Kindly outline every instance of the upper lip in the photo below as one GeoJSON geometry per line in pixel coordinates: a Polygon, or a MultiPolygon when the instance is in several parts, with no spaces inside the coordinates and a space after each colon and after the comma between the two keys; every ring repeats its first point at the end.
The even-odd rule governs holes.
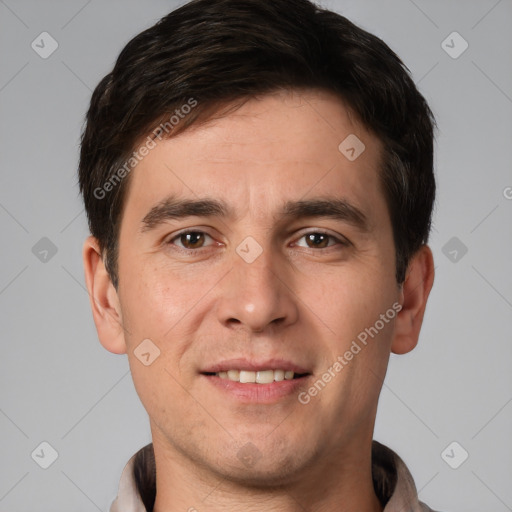
{"type": "Polygon", "coordinates": [[[275,358],[262,361],[249,360],[245,358],[236,358],[234,359],[225,360],[208,366],[203,369],[200,373],[217,373],[223,371],[233,370],[233,369],[247,371],[280,370],[291,371],[297,374],[311,373],[303,367],[288,360],[275,358]]]}

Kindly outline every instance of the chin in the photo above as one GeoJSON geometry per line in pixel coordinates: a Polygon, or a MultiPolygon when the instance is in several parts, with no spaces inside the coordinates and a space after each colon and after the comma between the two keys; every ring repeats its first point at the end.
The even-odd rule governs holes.
{"type": "Polygon", "coordinates": [[[280,466],[256,469],[255,468],[249,469],[250,468],[237,469],[223,474],[224,479],[237,484],[248,488],[265,490],[274,489],[287,485],[296,480],[296,472],[289,469],[280,466]]]}
{"type": "Polygon", "coordinates": [[[250,488],[268,489],[281,487],[297,480],[302,472],[309,466],[305,459],[305,453],[298,457],[297,452],[280,456],[271,450],[269,450],[270,456],[257,452],[255,447],[250,443],[248,443],[239,450],[234,459],[229,464],[225,459],[221,459],[217,471],[227,480],[237,484],[250,488]]]}

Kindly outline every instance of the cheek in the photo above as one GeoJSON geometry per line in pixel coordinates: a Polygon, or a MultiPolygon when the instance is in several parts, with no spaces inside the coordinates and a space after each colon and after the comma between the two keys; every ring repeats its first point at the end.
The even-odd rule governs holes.
{"type": "Polygon", "coordinates": [[[353,334],[358,334],[352,330],[360,331],[374,323],[386,310],[390,308],[398,296],[398,289],[394,277],[394,273],[390,273],[389,267],[378,262],[372,266],[365,263],[361,265],[354,265],[327,280],[321,288],[321,293],[314,295],[312,305],[321,304],[326,320],[335,332],[345,332],[349,331],[353,334]]]}
{"type": "Polygon", "coordinates": [[[185,317],[196,300],[197,291],[178,286],[170,276],[162,276],[157,272],[147,270],[144,274],[139,274],[137,284],[123,295],[123,318],[126,318],[125,333],[130,367],[134,384],[141,401],[151,418],[158,422],[159,418],[163,421],[173,408],[187,398],[183,393],[183,387],[190,387],[189,374],[182,374],[180,364],[188,346],[185,317]]]}
{"type": "Polygon", "coordinates": [[[396,306],[399,295],[395,280],[385,265],[381,266],[377,265],[373,271],[352,274],[338,287],[323,299],[325,307],[321,319],[335,332],[329,334],[327,344],[328,358],[324,361],[327,367],[332,366],[341,355],[343,368],[340,373],[345,381],[346,390],[356,402],[365,403],[376,398],[376,391],[379,387],[379,382],[385,374],[390,351],[396,314],[393,304],[396,306]]]}
{"type": "Polygon", "coordinates": [[[201,291],[196,287],[197,283],[183,283],[183,279],[166,270],[153,265],[140,264],[138,270],[134,266],[123,275],[129,284],[121,290],[122,305],[125,321],[125,326],[132,341],[141,336],[157,340],[163,341],[169,337],[191,307],[201,295],[201,291]]]}
{"type": "Polygon", "coordinates": [[[149,366],[144,366],[135,358],[130,359],[130,367],[135,388],[141,402],[152,422],[173,438],[186,427],[188,431],[196,425],[201,417],[197,404],[194,400],[190,401],[190,395],[185,391],[188,387],[186,383],[182,383],[179,374],[165,358],[163,354],[149,366]],[[178,422],[173,420],[179,418],[178,422]]]}
{"type": "Polygon", "coordinates": [[[131,276],[127,273],[128,280],[133,286],[127,286],[121,295],[121,304],[123,315],[126,341],[136,374],[133,379],[140,379],[141,388],[146,387],[145,380],[149,372],[136,358],[135,353],[142,341],[148,339],[156,345],[159,356],[151,366],[163,370],[149,378],[147,384],[148,388],[155,387],[155,382],[170,381],[167,385],[178,386],[176,382],[172,381],[172,376],[181,384],[188,385],[191,376],[189,371],[194,362],[191,358],[192,352],[190,342],[197,337],[196,329],[205,313],[204,309],[207,302],[204,297],[218,279],[212,275],[208,277],[205,270],[185,275],[165,266],[165,262],[161,265],[141,265],[141,270],[136,272],[132,266],[131,276]]]}

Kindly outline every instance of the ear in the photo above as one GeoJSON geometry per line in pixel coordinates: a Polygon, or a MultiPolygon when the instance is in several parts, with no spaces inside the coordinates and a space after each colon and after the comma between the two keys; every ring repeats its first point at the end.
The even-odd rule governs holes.
{"type": "Polygon", "coordinates": [[[97,239],[90,235],[84,243],[82,252],[86,283],[95,324],[100,342],[108,351],[117,354],[126,353],[126,347],[119,298],[105,267],[97,239]]]}
{"type": "Polygon", "coordinates": [[[405,281],[402,285],[400,304],[402,304],[402,308],[396,318],[394,335],[391,347],[391,351],[396,354],[404,354],[414,349],[417,344],[426,306],[427,300],[433,284],[434,278],[434,265],[432,252],[427,245],[423,245],[414,255],[411,259],[409,264],[405,281]]]}

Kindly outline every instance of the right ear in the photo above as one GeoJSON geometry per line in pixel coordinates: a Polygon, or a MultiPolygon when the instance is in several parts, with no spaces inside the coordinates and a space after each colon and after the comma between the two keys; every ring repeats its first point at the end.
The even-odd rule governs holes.
{"type": "Polygon", "coordinates": [[[118,354],[127,353],[119,299],[115,288],[105,267],[97,239],[90,235],[84,242],[82,254],[85,273],[85,278],[94,320],[100,342],[104,348],[113,353],[118,354]]]}

